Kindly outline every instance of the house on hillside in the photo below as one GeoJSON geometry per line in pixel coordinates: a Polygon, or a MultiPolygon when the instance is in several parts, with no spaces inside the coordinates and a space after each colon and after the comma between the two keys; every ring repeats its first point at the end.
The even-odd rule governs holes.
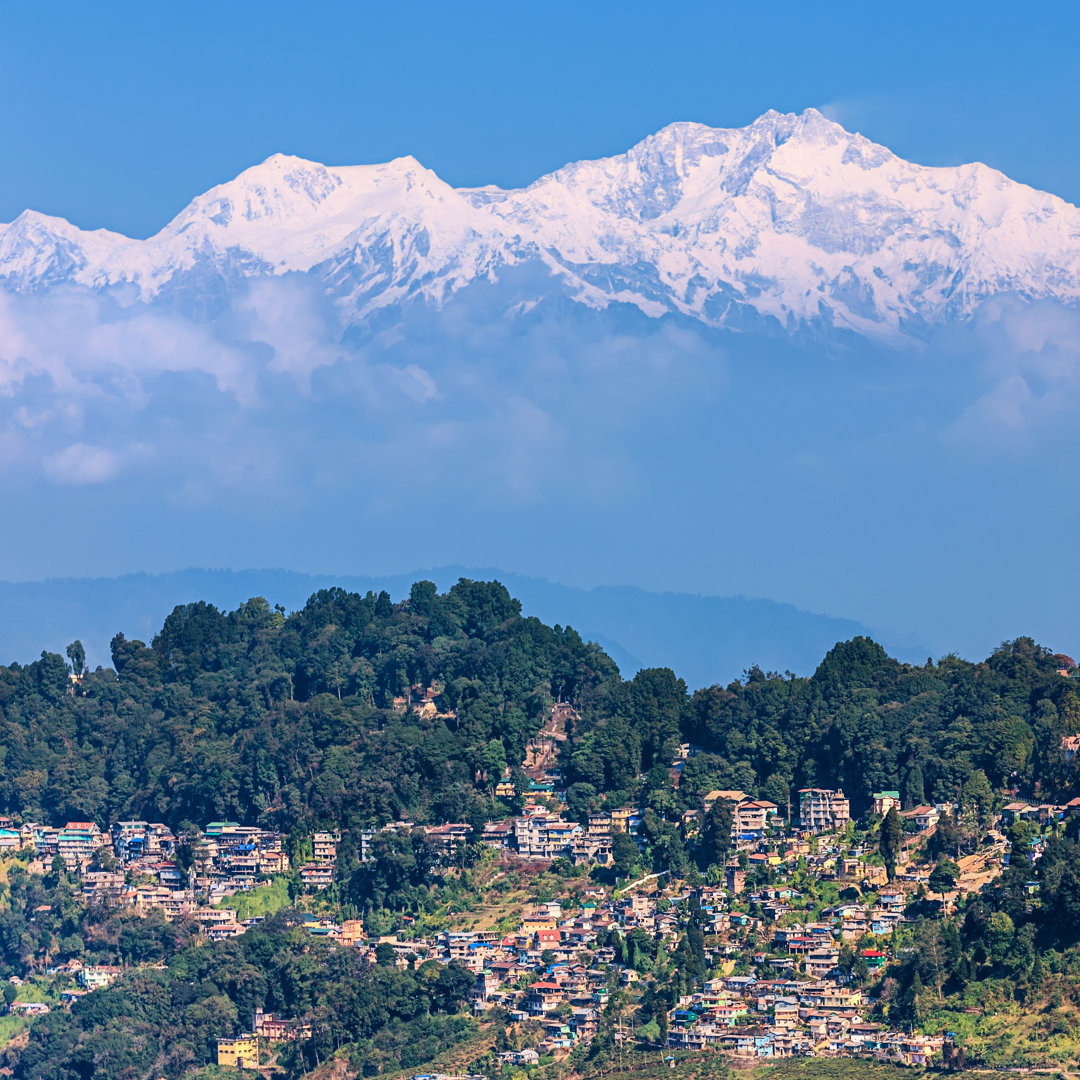
{"type": "Polygon", "coordinates": [[[842,790],[808,788],[799,790],[800,804],[800,827],[805,832],[817,833],[834,831],[845,827],[850,819],[850,804],[842,790]]]}
{"type": "Polygon", "coordinates": [[[901,812],[901,817],[914,823],[918,832],[926,831],[938,824],[941,816],[937,808],[933,806],[921,805],[910,810],[901,812]]]}

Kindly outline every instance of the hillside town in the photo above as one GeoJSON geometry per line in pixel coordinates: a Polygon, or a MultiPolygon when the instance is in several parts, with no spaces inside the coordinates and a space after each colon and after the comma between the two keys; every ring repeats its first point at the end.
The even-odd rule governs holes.
{"type": "MultiPolygon", "coordinates": [[[[945,912],[956,895],[986,886],[1015,853],[1001,831],[1021,820],[1042,827],[1076,820],[1080,798],[1062,806],[1011,801],[1000,810],[983,846],[962,862],[957,880],[935,898],[928,891],[930,867],[919,862],[920,845],[958,808],[948,804],[902,807],[899,791],[875,792],[868,823],[896,811],[905,829],[895,877],[891,879],[866,829],[857,829],[844,791],[804,788],[788,808],[739,790],[710,790],[681,823],[691,838],[718,805],[730,812],[729,857],[720,879],[691,886],[661,871],[633,881],[611,878],[620,837],[642,851],[643,810],[631,806],[570,817],[544,735],[529,747],[528,788],[518,815],[486,824],[478,835],[467,822],[422,827],[403,820],[353,836],[351,850],[360,866],[375,858],[380,836],[423,836],[443,873],[465,863],[512,870],[530,880],[566,865],[573,890],[522,906],[512,926],[421,933],[407,925],[390,934],[371,934],[362,918],[337,918],[318,900],[337,880],[340,831],[315,832],[297,845],[280,832],[230,821],[207,822],[197,833],[179,836],[163,823],[118,820],[106,831],[91,822],[70,821],[58,827],[0,818],[0,853],[26,861],[29,872],[63,872],[76,880],[85,905],[112,905],[191,924],[210,942],[241,936],[262,917],[239,918],[227,898],[260,890],[287,876],[293,883],[296,904],[302,930],[376,962],[411,969],[428,962],[461,965],[475,977],[467,1002],[477,1018],[496,1010],[527,1034],[523,1045],[498,1052],[502,1063],[522,1068],[563,1057],[596,1038],[613,993],[641,993],[651,977],[638,957],[683,948],[695,926],[704,979],[700,988],[676,998],[649,1035],[667,1052],[715,1052],[740,1059],[777,1059],[800,1056],[866,1057],[917,1067],[961,1053],[948,1034],[894,1028],[882,1020],[866,986],[890,963],[907,924],[945,912]]],[[[250,1031],[223,1032],[218,1041],[218,1064],[243,1068],[258,1064],[259,1046],[306,1039],[311,1031],[306,1021],[280,1019],[259,1009],[251,1017],[250,1031]]],[[[63,1008],[122,977],[124,968],[68,961],[46,972],[64,982],[57,1003],[63,1008]]],[[[49,1012],[50,1004],[13,998],[8,1011],[31,1018],[49,1012]]],[[[676,774],[695,749],[685,744],[671,767],[676,774]]],[[[1037,837],[1022,857],[1037,860],[1037,837]]],[[[502,794],[517,796],[507,772],[502,794]]]]}

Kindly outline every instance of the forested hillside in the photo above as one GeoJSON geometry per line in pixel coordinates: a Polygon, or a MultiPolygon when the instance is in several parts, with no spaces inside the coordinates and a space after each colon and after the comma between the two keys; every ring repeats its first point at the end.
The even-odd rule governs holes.
{"type": "Polygon", "coordinates": [[[1078,788],[1061,740],[1080,731],[1080,681],[1074,661],[1020,637],[977,665],[952,657],[918,667],[896,662],[866,636],[836,645],[808,679],[750,669],[741,680],[691,693],[676,673],[659,667],[623,681],[610,657],[572,630],[526,617],[502,584],[462,580],[446,592],[419,581],[399,605],[384,594],[321,590],[292,616],[257,598],[228,613],[202,602],[176,608],[150,644],[115,635],[111,667],[86,672],[80,643],[26,666],[0,667],[0,812],[21,822],[162,821],[177,830],[176,863],[126,859],[122,848],[97,849],[90,863],[35,861],[36,841],[0,859],[0,974],[6,982],[0,1065],[19,1080],[212,1076],[220,1042],[248,1029],[257,1008],[274,1012],[288,1030],[265,1047],[279,1076],[296,1078],[335,1058],[354,1077],[425,1067],[444,1054],[494,1080],[595,1075],[623,1059],[622,1022],[638,1026],[632,1053],[644,1062],[689,1015],[684,1005],[709,976],[794,961],[757,921],[763,903],[776,903],[784,935],[803,920],[831,919],[841,940],[826,960],[842,993],[867,992],[864,1012],[881,1031],[960,1031],[970,1052],[985,1061],[1031,1063],[1053,1038],[1052,1060],[1070,1060],[1080,898],[1075,821],[1061,805],[1007,825],[997,811],[1016,794],[1063,804],[1078,788]],[[640,808],[634,835],[613,830],[604,864],[475,845],[448,849],[420,828],[376,832],[362,862],[358,832],[395,820],[472,825],[521,813],[530,776],[521,768],[541,728],[549,731],[566,799],[547,788],[537,799],[584,821],[593,809],[640,808]],[[208,854],[210,821],[259,825],[288,840],[291,871],[259,884],[201,871],[200,900],[227,877],[226,908],[196,906],[190,886],[178,911],[142,906],[208,854]],[[855,821],[809,839],[774,821],[753,844],[734,836],[731,795],[741,791],[776,802],[781,820],[806,785],[844,788],[855,821]],[[907,835],[908,894],[895,912],[873,899],[893,876],[903,829],[895,806],[884,820],[869,812],[873,792],[893,789],[906,807],[949,802],[935,828],[907,835]],[[558,1047],[564,1021],[591,1014],[575,1039],[570,1072],[546,1055],[524,1074],[496,1058],[492,1048],[558,1047]],[[1043,1010],[995,1057],[992,1014],[1020,1003],[1043,1010]],[[336,853],[321,888],[305,885],[303,855],[332,827],[336,853]],[[528,994],[552,992],[553,971],[582,982],[542,1024],[528,994]],[[459,937],[513,957],[479,978],[463,964],[459,937]],[[669,895],[618,897],[610,885],[651,879],[662,871],[669,895]],[[477,1017],[463,1009],[491,975],[501,1004],[477,1017]],[[535,929],[533,905],[554,902],[560,929],[535,929]],[[92,966],[113,984],[84,993],[71,985],[92,966]],[[858,874],[838,881],[838,857],[860,859],[858,874]],[[882,925],[843,921],[863,905],[882,925]],[[653,933],[638,925],[638,901],[648,906],[653,933]],[[44,995],[53,1011],[27,1019],[44,995]],[[733,885],[722,894],[716,884],[731,869],[733,885]],[[970,896],[955,888],[966,872],[970,896]]]}
{"type": "Polygon", "coordinates": [[[466,1016],[456,1016],[474,977],[462,965],[428,963],[411,972],[366,964],[359,953],[292,931],[290,921],[282,915],[234,941],[208,947],[186,944],[167,951],[168,964],[133,972],[111,989],[88,996],[71,1012],[55,1011],[35,1025],[32,1039],[15,1053],[0,1051],[6,1072],[19,1080],[76,1080],[94,1077],[175,1077],[212,1059],[217,1036],[247,1022],[256,1006],[310,1019],[311,1039],[284,1047],[279,1064],[288,1076],[303,1074],[347,1045],[366,1074],[415,1065],[468,1036],[477,1026],[466,1016]]]}
{"type": "MultiPolygon", "coordinates": [[[[1061,736],[1080,731],[1080,685],[1071,661],[1022,638],[1002,646],[984,663],[972,664],[953,657],[919,666],[899,664],[866,637],[835,646],[811,678],[784,677],[752,669],[739,681],[691,693],[668,669],[651,669],[625,682],[605,653],[572,630],[521,617],[520,606],[500,584],[463,580],[443,595],[430,582],[415,583],[407,600],[395,606],[388,596],[323,590],[290,616],[257,598],[226,614],[203,602],[176,608],[150,645],[117,634],[112,643],[113,666],[71,677],[71,665],[59,654],[0,669],[0,811],[30,821],[158,819],[175,826],[223,818],[280,828],[354,827],[407,817],[424,822],[483,821],[509,812],[492,794],[505,769],[517,766],[553,700],[570,701],[579,712],[563,748],[562,764],[572,811],[633,797],[672,822],[711,788],[741,788],[786,806],[790,793],[806,785],[843,786],[856,814],[866,811],[873,790],[898,788],[908,806],[925,800],[952,801],[984,810],[1002,789],[1068,795],[1075,783],[1059,752],[1061,736]],[[681,741],[702,751],[687,761],[677,787],[668,769],[681,741]]],[[[78,645],[68,652],[81,669],[78,645]]]]}

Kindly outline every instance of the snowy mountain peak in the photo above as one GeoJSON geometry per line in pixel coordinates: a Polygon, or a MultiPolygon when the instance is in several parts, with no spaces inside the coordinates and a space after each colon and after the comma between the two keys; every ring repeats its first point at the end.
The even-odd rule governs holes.
{"type": "Polygon", "coordinates": [[[349,325],[412,302],[441,305],[460,288],[478,281],[496,282],[514,265],[535,264],[548,275],[548,290],[589,305],[632,303],[651,315],[679,313],[716,326],[742,327],[764,320],[788,328],[821,324],[885,336],[971,315],[981,301],[1003,292],[1075,303],[1080,297],[1080,211],[1063,200],[1018,184],[982,164],[933,169],[909,163],[809,108],[800,114],[767,112],[746,127],[725,129],[692,122],[672,123],[617,156],[568,164],[522,189],[452,188],[410,156],[375,165],[334,167],[279,153],[198,197],[151,239],[137,242],[107,231],[83,232],[65,221],[28,211],[0,230],[0,279],[11,289],[36,290],[70,282],[96,289],[127,281],[147,300],[180,287],[226,294],[254,277],[299,271],[321,280],[349,325]]]}

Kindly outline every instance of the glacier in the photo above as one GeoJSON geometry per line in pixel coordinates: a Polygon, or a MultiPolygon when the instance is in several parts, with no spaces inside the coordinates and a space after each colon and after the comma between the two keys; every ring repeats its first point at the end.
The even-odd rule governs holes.
{"type": "Polygon", "coordinates": [[[985,301],[1001,296],[1074,305],[1080,298],[1080,209],[1051,194],[1025,186],[980,163],[945,168],[916,165],[810,109],[800,114],[767,113],[745,128],[724,129],[674,122],[619,156],[570,164],[521,189],[453,188],[410,156],[383,164],[332,167],[279,153],[198,197],[156,235],[142,241],[104,230],[84,231],[63,219],[28,211],[0,229],[0,287],[20,295],[76,286],[115,296],[120,303],[159,302],[212,317],[257,280],[303,274],[334,304],[343,335],[391,325],[417,306],[438,311],[464,289],[513,281],[524,284],[500,291],[510,318],[553,298],[598,309],[626,303],[651,318],[675,314],[717,329],[840,330],[883,341],[920,339],[942,325],[971,319],[985,301]]]}

